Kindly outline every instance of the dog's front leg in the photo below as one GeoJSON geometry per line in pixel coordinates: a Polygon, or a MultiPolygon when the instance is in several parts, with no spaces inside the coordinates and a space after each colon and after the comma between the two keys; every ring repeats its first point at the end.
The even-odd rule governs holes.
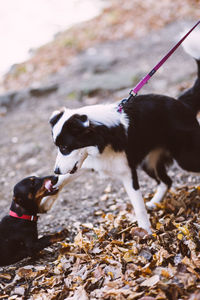
{"type": "Polygon", "coordinates": [[[144,202],[141,192],[139,188],[138,180],[136,170],[132,170],[132,174],[130,174],[126,176],[122,179],[124,187],[127,193],[134,208],[135,213],[138,224],[138,226],[144,228],[150,235],[151,231],[151,225],[149,219],[144,202]]]}
{"type": "Polygon", "coordinates": [[[49,235],[44,236],[36,240],[34,239],[27,239],[25,243],[26,249],[26,256],[33,256],[37,254],[38,252],[51,245],[55,243],[63,240],[67,237],[68,233],[68,230],[64,229],[62,231],[49,235]]]}
{"type": "Polygon", "coordinates": [[[42,237],[41,238],[36,240],[34,239],[27,239],[25,243],[25,247],[26,253],[25,257],[29,256],[32,257],[36,255],[39,252],[45,248],[51,245],[52,245],[51,238],[52,237],[51,235],[47,235],[42,237]]]}

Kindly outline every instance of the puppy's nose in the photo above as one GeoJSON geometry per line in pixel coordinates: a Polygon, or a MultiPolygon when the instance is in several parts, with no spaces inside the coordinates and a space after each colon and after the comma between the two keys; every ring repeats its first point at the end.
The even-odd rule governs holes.
{"type": "Polygon", "coordinates": [[[55,174],[61,174],[60,168],[58,167],[56,167],[54,171],[55,174]]]}

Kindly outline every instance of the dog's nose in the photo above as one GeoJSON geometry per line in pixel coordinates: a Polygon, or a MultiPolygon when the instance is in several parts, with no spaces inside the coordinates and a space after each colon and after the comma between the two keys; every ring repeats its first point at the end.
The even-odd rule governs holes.
{"type": "Polygon", "coordinates": [[[59,167],[56,167],[54,171],[54,173],[60,175],[61,173],[61,172],[59,167]]]}

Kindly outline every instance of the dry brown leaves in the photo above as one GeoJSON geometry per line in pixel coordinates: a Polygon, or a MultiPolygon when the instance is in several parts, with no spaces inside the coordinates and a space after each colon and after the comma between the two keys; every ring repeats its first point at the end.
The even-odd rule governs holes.
{"type": "Polygon", "coordinates": [[[78,25],[57,36],[54,41],[38,49],[32,58],[28,61],[15,67],[13,71],[5,77],[4,84],[4,89],[20,89],[36,82],[40,81],[48,75],[56,72],[62,67],[67,65],[73,56],[88,48],[100,43],[113,40],[120,40],[129,37],[133,38],[143,36],[153,29],[161,28],[173,21],[181,19],[185,17],[192,18],[199,18],[199,10],[200,0],[184,0],[184,4],[182,0],[165,0],[161,1],[147,0],[143,1],[139,0],[131,0],[127,1],[121,0],[110,0],[109,5],[100,16],[90,21],[78,25]]]}
{"type": "MultiPolygon", "coordinates": [[[[129,213],[128,209],[121,210],[121,206],[116,199],[115,211],[103,213],[98,225],[88,224],[82,224],[72,243],[67,241],[60,243],[59,255],[56,260],[49,262],[44,265],[25,265],[18,268],[14,266],[5,268],[0,273],[0,299],[49,299],[66,299],[77,300],[100,299],[130,299],[152,300],[157,299],[185,299],[196,300],[200,299],[200,219],[199,215],[200,209],[200,188],[185,188],[169,194],[163,204],[159,205],[157,209],[151,213],[151,221],[154,229],[151,237],[144,230],[135,226],[127,217],[129,213]]],[[[110,190],[107,194],[112,196],[110,190]]]]}

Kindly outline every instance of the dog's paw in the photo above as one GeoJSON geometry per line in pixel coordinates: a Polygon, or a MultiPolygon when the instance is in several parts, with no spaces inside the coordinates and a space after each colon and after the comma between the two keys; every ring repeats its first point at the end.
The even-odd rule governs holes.
{"type": "Polygon", "coordinates": [[[46,206],[40,206],[39,211],[40,214],[44,214],[48,212],[48,210],[44,207],[46,206]]]}
{"type": "Polygon", "coordinates": [[[61,231],[56,233],[51,236],[51,242],[53,243],[58,242],[64,240],[69,234],[69,232],[66,228],[61,231]]]}
{"type": "Polygon", "coordinates": [[[148,230],[146,230],[140,227],[134,227],[130,230],[132,231],[130,232],[132,236],[136,236],[140,238],[141,239],[142,239],[152,234],[151,230],[149,227],[148,230]]]}
{"type": "Polygon", "coordinates": [[[153,202],[149,201],[145,203],[147,204],[146,205],[147,209],[152,210],[154,210],[156,208],[156,204],[153,202]]]}
{"type": "Polygon", "coordinates": [[[144,231],[148,234],[152,234],[150,221],[147,219],[145,223],[144,220],[138,220],[138,227],[140,227],[142,231],[144,231]]]}

